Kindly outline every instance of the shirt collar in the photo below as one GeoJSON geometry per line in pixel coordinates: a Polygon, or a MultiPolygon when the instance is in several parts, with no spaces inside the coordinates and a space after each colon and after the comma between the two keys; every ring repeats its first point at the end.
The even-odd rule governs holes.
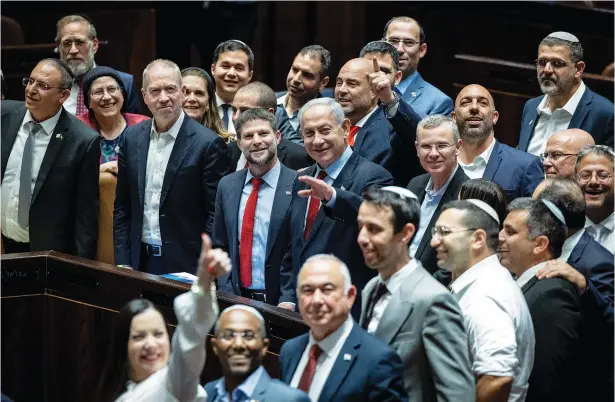
{"type": "MultiPolygon", "coordinates": [[[[260,178],[270,187],[275,189],[281,170],[279,159],[274,166],[260,178]]],[[[244,187],[254,177],[248,168],[245,182],[244,183],[244,187]]]]}
{"type": "Polygon", "coordinates": [[[586,229],[581,229],[564,241],[562,248],[561,256],[558,258],[563,261],[567,261],[571,255],[572,251],[576,246],[585,230],[586,229]]]}
{"type": "Polygon", "coordinates": [[[356,123],[353,125],[359,127],[363,127],[363,126],[366,122],[377,109],[379,107],[376,105],[362,118],[356,123]]]}
{"type": "Polygon", "coordinates": [[[480,277],[485,270],[489,269],[493,269],[494,266],[501,266],[498,258],[496,254],[493,254],[488,257],[482,260],[475,264],[464,272],[456,279],[451,283],[451,288],[454,293],[457,293],[474,282],[478,278],[480,277]]]}
{"type": "Polygon", "coordinates": [[[433,191],[433,182],[431,176],[425,189],[427,194],[431,197],[439,197],[443,195],[452,179],[456,173],[457,169],[460,166],[456,165],[454,170],[450,175],[449,177],[445,183],[438,191],[434,192],[433,191]]]}
{"type": "MultiPolygon", "coordinates": [[[[324,169],[328,176],[335,180],[351,156],[353,152],[351,147],[347,145],[347,147],[343,153],[335,162],[331,163],[328,167],[324,169]]],[[[322,169],[317,164],[317,175],[322,169]]]]}
{"type": "Polygon", "coordinates": [[[333,332],[328,336],[322,340],[318,342],[313,338],[311,330],[309,334],[308,350],[312,345],[317,344],[320,348],[327,356],[327,357],[331,357],[332,352],[335,350],[338,343],[344,341],[345,335],[351,331],[354,324],[353,320],[351,315],[349,314],[344,322],[333,332]]]}
{"type": "Polygon", "coordinates": [[[226,104],[219,96],[216,91],[215,95],[216,99],[216,103],[218,107],[220,107],[225,104],[226,104]]]}
{"type": "Polygon", "coordinates": [[[379,281],[385,285],[387,289],[390,294],[394,294],[401,286],[405,279],[415,270],[418,265],[417,260],[411,257],[410,261],[399,270],[392,275],[387,280],[383,280],[379,274],[379,281]]]}
{"type": "MultiPolygon", "coordinates": [[[[42,127],[44,131],[44,134],[48,136],[52,134],[58,122],[63,108],[61,107],[57,113],[53,116],[39,123],[42,127]]],[[[34,121],[31,114],[29,110],[27,110],[22,123],[23,128],[29,121],[34,121]]]]}
{"type": "MultiPolygon", "coordinates": [[[[234,393],[238,390],[242,391],[249,400],[250,400],[259,381],[260,381],[262,374],[264,370],[263,366],[259,366],[256,370],[245,379],[232,393],[234,393]]],[[[225,386],[225,382],[224,377],[219,381],[217,382],[215,387],[219,396],[228,396],[225,386]]],[[[236,400],[230,397],[229,396],[228,400],[236,400]]]]}
{"type": "Polygon", "coordinates": [[[614,218],[615,213],[613,213],[610,215],[601,222],[600,224],[604,226],[608,229],[612,231],[614,230],[614,222],[615,216],[614,218]]]}
{"type": "Polygon", "coordinates": [[[287,93],[282,96],[278,98],[277,99],[277,105],[285,105],[285,103],[288,93],[287,93]]]}
{"type": "MultiPolygon", "coordinates": [[[[567,102],[561,109],[566,110],[566,112],[572,116],[574,113],[585,91],[586,87],[582,80],[581,83],[575,92],[567,102]]],[[[540,114],[545,113],[551,115],[552,111],[547,106],[549,100],[549,96],[545,95],[537,107],[537,112],[540,116],[540,114]]]]}
{"type": "Polygon", "coordinates": [[[407,77],[403,80],[396,86],[401,93],[403,94],[410,86],[414,80],[418,75],[418,71],[416,69],[411,75],[407,77]]]}
{"type": "Polygon", "coordinates": [[[545,266],[546,262],[547,261],[544,261],[528,269],[519,276],[516,280],[517,284],[521,288],[527,284],[536,274],[541,268],[545,266]]]}
{"type": "MultiPolygon", "coordinates": [[[[176,139],[179,131],[183,123],[185,114],[182,109],[178,118],[168,131],[159,134],[163,134],[167,133],[173,137],[175,139],[176,139]]],[[[155,120],[152,120],[151,134],[158,135],[158,133],[155,127],[156,123],[155,124],[155,120]]]]}
{"type": "Polygon", "coordinates": [[[476,165],[482,163],[487,164],[489,160],[495,146],[496,141],[494,137],[491,143],[487,148],[486,150],[476,157],[474,159],[470,164],[464,164],[462,161],[458,160],[458,164],[459,164],[464,167],[467,167],[471,165],[476,165]]]}

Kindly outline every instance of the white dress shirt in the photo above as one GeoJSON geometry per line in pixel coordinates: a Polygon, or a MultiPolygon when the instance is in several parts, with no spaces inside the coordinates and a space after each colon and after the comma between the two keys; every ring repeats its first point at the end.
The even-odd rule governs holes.
{"type": "MultiPolygon", "coordinates": [[[[21,168],[22,157],[26,141],[29,135],[30,126],[29,122],[33,121],[32,116],[27,110],[20,126],[8,159],[3,180],[0,186],[1,200],[1,218],[2,234],[9,238],[19,242],[25,243],[29,243],[29,222],[25,229],[18,224],[18,218],[19,196],[21,168]]],[[[33,157],[31,191],[33,192],[41,165],[51,138],[61,114],[62,108],[52,117],[40,123],[43,129],[34,136],[33,157]]]]}
{"type": "Polygon", "coordinates": [[[155,245],[162,245],[159,219],[159,215],[161,195],[164,178],[169,159],[182,123],[183,124],[185,113],[181,111],[180,116],[167,132],[158,133],[155,126],[155,121],[152,122],[147,160],[144,202],[144,212],[142,232],[142,242],[155,245]]]}
{"type": "Polygon", "coordinates": [[[207,395],[200,383],[200,375],[205,363],[206,356],[205,349],[205,341],[209,332],[216,320],[219,311],[215,294],[215,284],[210,291],[204,291],[202,295],[189,291],[175,298],[174,303],[174,309],[178,323],[172,338],[171,352],[168,365],[151,375],[146,379],[139,383],[128,381],[125,392],[117,398],[115,402],[207,402],[207,395]]]}
{"type": "Polygon", "coordinates": [[[301,378],[309,359],[309,353],[312,345],[317,344],[321,348],[322,352],[317,361],[315,372],[308,393],[312,402],[317,402],[333,366],[342,348],[352,329],[354,324],[352,316],[348,315],[347,319],[343,323],[343,324],[327,337],[318,342],[312,337],[312,333],[309,334],[309,340],[296,369],[291,381],[290,386],[294,388],[298,387],[301,378]]]}
{"type": "Polygon", "coordinates": [[[546,261],[541,263],[540,263],[530,268],[521,274],[516,280],[517,284],[521,288],[526,284],[534,277],[535,277],[537,272],[546,265],[546,261]]]}
{"type": "Polygon", "coordinates": [[[236,171],[239,171],[246,168],[245,165],[246,167],[247,160],[243,152],[239,146],[239,142],[237,142],[238,147],[240,151],[240,157],[237,164],[236,169],[236,171]]]}
{"type": "Polygon", "coordinates": [[[459,158],[458,163],[462,168],[467,176],[471,179],[475,179],[482,178],[489,160],[494,148],[496,140],[493,138],[491,143],[483,153],[474,158],[472,162],[468,164],[464,164],[459,158]]]}
{"type": "MultiPolygon", "coordinates": [[[[232,117],[233,117],[233,111],[230,103],[228,109],[227,107],[228,125],[227,130],[231,135],[235,135],[236,133],[232,117]]],[[[223,121],[224,119],[224,112],[222,106],[222,105],[226,103],[219,97],[217,93],[216,94],[216,103],[218,107],[218,111],[220,119],[223,121]]],[[[243,164],[242,166],[245,165],[245,160],[243,164]]]]}
{"type": "Polygon", "coordinates": [[[587,231],[595,240],[613,254],[615,250],[614,223],[614,214],[611,214],[605,219],[602,222],[594,224],[588,217],[587,220],[588,226],[587,231]]]}
{"type": "Polygon", "coordinates": [[[398,271],[391,276],[388,280],[383,280],[379,274],[379,281],[386,285],[387,293],[380,298],[373,308],[371,320],[368,325],[367,332],[373,334],[376,330],[387,307],[392,297],[399,289],[404,281],[417,267],[417,260],[412,259],[398,271]]]}
{"type": "Polygon", "coordinates": [[[565,262],[569,259],[572,252],[574,248],[575,248],[581,237],[585,231],[585,229],[581,229],[567,239],[565,241],[562,247],[562,251],[559,259],[565,262]]]}
{"type": "Polygon", "coordinates": [[[538,156],[544,152],[546,148],[546,144],[549,138],[555,133],[567,129],[578,105],[584,93],[586,88],[582,81],[581,84],[577,90],[564,106],[551,111],[548,105],[549,99],[548,95],[544,96],[537,108],[538,120],[535,125],[533,134],[528,145],[527,152],[534,155],[538,156]]]}
{"type": "Polygon", "coordinates": [[[534,330],[530,313],[524,296],[507,269],[500,264],[498,257],[494,254],[471,267],[456,279],[450,286],[457,299],[464,317],[464,324],[467,330],[473,373],[477,379],[480,375],[488,375],[514,378],[508,401],[525,401],[528,388],[528,380],[533,367],[535,344],[534,330]]]}

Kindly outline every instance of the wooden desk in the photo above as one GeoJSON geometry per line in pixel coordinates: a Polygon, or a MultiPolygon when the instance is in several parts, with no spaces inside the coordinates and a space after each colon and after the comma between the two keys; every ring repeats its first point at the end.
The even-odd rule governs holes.
{"type": "MultiPolygon", "coordinates": [[[[106,358],[117,312],[128,301],[141,297],[151,300],[168,320],[171,333],[177,322],[172,308],[173,298],[189,289],[189,285],[146,274],[51,251],[1,255],[2,306],[1,311],[2,339],[1,343],[2,363],[2,391],[17,401],[87,401],[96,387],[106,358]]],[[[269,373],[274,377],[279,377],[278,353],[285,340],[306,332],[308,328],[302,321],[299,314],[241,297],[219,293],[218,302],[221,310],[233,304],[251,305],[262,313],[266,321],[270,346],[264,364],[269,373]]],[[[220,367],[208,341],[206,364],[201,377],[203,383],[221,377],[220,367]]]]}

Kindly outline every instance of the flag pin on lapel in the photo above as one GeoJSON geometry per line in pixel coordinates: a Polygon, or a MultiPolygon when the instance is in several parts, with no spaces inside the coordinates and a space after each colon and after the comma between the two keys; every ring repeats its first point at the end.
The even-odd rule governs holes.
{"type": "Polygon", "coordinates": [[[57,138],[61,140],[63,139],[63,135],[61,133],[57,133],[56,135],[56,139],[57,138]]]}
{"type": "Polygon", "coordinates": [[[345,353],[343,357],[344,361],[350,361],[352,358],[351,354],[345,353]]]}
{"type": "Polygon", "coordinates": [[[529,125],[532,125],[533,121],[532,119],[529,123],[529,125]]]}
{"type": "Polygon", "coordinates": [[[340,190],[345,190],[345,187],[343,186],[339,187],[342,189],[340,190]]]}
{"type": "Polygon", "coordinates": [[[416,97],[417,93],[416,95],[416,92],[411,92],[411,96],[414,97],[416,97]]]}
{"type": "Polygon", "coordinates": [[[291,195],[292,194],[291,191],[285,191],[286,196],[287,195],[291,195]]]}

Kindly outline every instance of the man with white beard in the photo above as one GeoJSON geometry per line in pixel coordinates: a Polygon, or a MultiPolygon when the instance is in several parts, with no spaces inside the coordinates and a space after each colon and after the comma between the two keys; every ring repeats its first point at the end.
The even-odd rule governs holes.
{"type": "Polygon", "coordinates": [[[566,129],[579,128],[591,134],[596,144],[613,146],[613,126],[614,106],[612,102],[592,91],[584,83],[582,78],[585,68],[582,45],[577,37],[567,32],[552,32],[539,43],[536,63],[538,83],[544,95],[527,101],[523,111],[519,144],[518,149],[538,156],[545,151],[547,140],[555,133],[566,129]]]}
{"type": "MultiPolygon", "coordinates": [[[[94,58],[99,46],[96,29],[89,19],[81,15],[71,15],[61,18],[56,25],[56,35],[55,39],[57,45],[56,51],[59,55],[61,60],[67,64],[75,77],[69,98],[64,103],[63,107],[70,113],[74,115],[80,115],[89,112],[83,103],[84,95],[82,91],[81,82],[86,73],[96,66],[94,58]]],[[[123,112],[134,113],[141,113],[141,105],[139,95],[135,88],[133,75],[118,71],[125,87],[123,112]]]]}

